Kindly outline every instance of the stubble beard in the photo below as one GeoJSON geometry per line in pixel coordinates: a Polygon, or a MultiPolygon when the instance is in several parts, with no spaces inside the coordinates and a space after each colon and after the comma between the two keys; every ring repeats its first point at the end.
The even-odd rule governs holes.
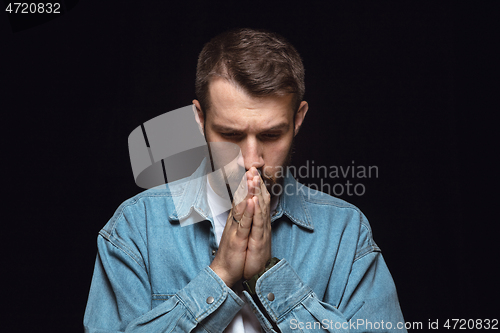
{"type": "Polygon", "coordinates": [[[266,174],[266,167],[259,169],[262,178],[266,186],[267,191],[270,193],[271,199],[276,196],[280,196],[283,192],[284,181],[286,176],[288,167],[291,165],[292,156],[295,148],[294,144],[296,139],[292,138],[292,142],[283,165],[277,167],[278,170],[275,170],[275,174],[271,175],[266,174]],[[275,175],[278,174],[278,176],[275,175]]]}

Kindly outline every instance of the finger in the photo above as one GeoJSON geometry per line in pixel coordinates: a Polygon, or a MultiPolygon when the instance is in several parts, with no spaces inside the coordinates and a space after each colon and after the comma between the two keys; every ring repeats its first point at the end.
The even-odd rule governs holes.
{"type": "Polygon", "coordinates": [[[241,218],[246,208],[247,204],[247,198],[246,198],[232,208],[232,213],[236,219],[237,220],[239,221],[241,218]]]}
{"type": "Polygon", "coordinates": [[[233,195],[233,204],[236,205],[240,203],[245,200],[248,196],[248,187],[247,185],[248,181],[248,177],[245,173],[241,179],[241,180],[233,195]]]}
{"type": "Polygon", "coordinates": [[[233,207],[233,213],[236,219],[240,220],[246,208],[248,199],[249,199],[254,196],[253,195],[254,190],[255,191],[253,183],[251,181],[247,181],[247,186],[248,192],[246,196],[243,200],[233,207]]]}
{"type": "Polygon", "coordinates": [[[259,240],[263,238],[264,234],[264,218],[262,210],[260,205],[261,201],[259,200],[257,196],[254,196],[252,200],[254,204],[254,213],[251,234],[252,239],[259,240]]]}
{"type": "Polygon", "coordinates": [[[249,180],[253,179],[254,173],[252,169],[254,169],[254,167],[253,167],[246,172],[247,180],[249,180]]]}
{"type": "Polygon", "coordinates": [[[237,229],[236,235],[241,238],[248,238],[250,231],[252,227],[252,223],[254,212],[255,205],[252,199],[248,199],[247,202],[246,208],[240,220],[240,222],[237,229]]]}
{"type": "Polygon", "coordinates": [[[264,215],[269,213],[269,201],[271,200],[266,200],[266,193],[268,196],[268,193],[264,183],[261,177],[260,176],[256,176],[255,178],[254,176],[254,185],[256,188],[255,193],[255,197],[257,197],[259,201],[261,211],[264,215]]]}
{"type": "Polygon", "coordinates": [[[253,178],[253,174],[250,168],[250,170],[245,173],[247,184],[248,191],[247,195],[247,199],[251,197],[253,194],[249,193],[251,192],[250,186],[250,182],[251,182],[253,178]]]}
{"type": "MultiPolygon", "coordinates": [[[[223,234],[222,236],[223,238],[226,233],[233,233],[228,229],[234,228],[233,224],[235,224],[235,222],[233,220],[234,213],[233,210],[230,210],[228,216],[226,220],[226,223],[223,230],[223,234]]],[[[221,240],[222,242],[222,237],[221,240]]]]}
{"type": "Polygon", "coordinates": [[[256,184],[254,180],[254,178],[252,178],[252,179],[248,181],[249,195],[247,198],[248,199],[252,198],[256,193],[258,189],[257,190],[256,184]]]}
{"type": "Polygon", "coordinates": [[[267,189],[265,182],[264,182],[261,177],[260,188],[260,190],[262,194],[263,200],[264,198],[265,207],[269,207],[271,199],[271,197],[269,192],[267,189]]]}
{"type": "Polygon", "coordinates": [[[246,174],[246,178],[244,177],[241,182],[238,190],[240,190],[240,188],[244,191],[246,186],[246,192],[245,199],[251,198],[253,195],[252,191],[253,191],[252,185],[251,182],[253,178],[249,176],[251,172],[247,172],[246,174]],[[246,184],[245,182],[246,180],[246,184]]]}
{"type": "Polygon", "coordinates": [[[258,170],[254,167],[253,166],[250,170],[252,173],[252,179],[256,176],[260,178],[260,174],[258,170]]]}

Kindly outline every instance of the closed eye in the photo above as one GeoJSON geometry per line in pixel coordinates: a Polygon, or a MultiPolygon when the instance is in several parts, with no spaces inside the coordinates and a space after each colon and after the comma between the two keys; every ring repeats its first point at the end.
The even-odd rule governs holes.
{"type": "MultiPolygon", "coordinates": [[[[230,140],[238,140],[243,138],[244,134],[237,132],[221,132],[218,134],[224,138],[230,140]]],[[[263,140],[271,141],[279,139],[282,135],[281,131],[280,133],[263,133],[259,135],[260,139],[263,140]]]]}
{"type": "Polygon", "coordinates": [[[220,133],[221,136],[228,138],[236,138],[240,136],[240,134],[235,132],[228,132],[224,133],[220,133]]]}
{"type": "Polygon", "coordinates": [[[281,136],[281,133],[266,133],[261,135],[262,137],[262,138],[270,140],[277,139],[281,136]]]}

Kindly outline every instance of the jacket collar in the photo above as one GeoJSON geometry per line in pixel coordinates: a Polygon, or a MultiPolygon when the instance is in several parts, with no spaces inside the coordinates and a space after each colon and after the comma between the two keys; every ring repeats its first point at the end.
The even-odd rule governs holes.
{"type": "Polygon", "coordinates": [[[281,217],[284,213],[293,223],[310,230],[314,230],[313,226],[304,197],[309,190],[307,187],[297,182],[288,169],[283,183],[282,192],[279,198],[279,203],[275,214],[271,219],[272,222],[281,217]]]}
{"type": "MultiPolygon", "coordinates": [[[[168,185],[171,193],[174,198],[176,209],[168,216],[172,220],[182,220],[188,217],[194,210],[204,218],[212,221],[212,219],[206,196],[207,188],[207,182],[206,178],[210,170],[206,157],[195,172],[189,177],[183,180],[174,182],[168,185]]],[[[287,170],[277,208],[275,213],[271,218],[271,223],[285,215],[294,223],[299,226],[310,230],[314,230],[304,197],[309,189],[303,185],[297,182],[291,173],[287,170]]]]}

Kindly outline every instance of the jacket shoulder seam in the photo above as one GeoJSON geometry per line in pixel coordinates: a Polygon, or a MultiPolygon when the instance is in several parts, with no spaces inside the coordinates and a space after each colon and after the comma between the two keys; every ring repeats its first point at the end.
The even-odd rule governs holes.
{"type": "Polygon", "coordinates": [[[338,200],[342,200],[331,196],[327,194],[324,195],[328,195],[328,197],[324,199],[314,199],[307,197],[304,198],[304,200],[312,204],[323,205],[334,206],[340,208],[349,208],[355,210],[360,213],[362,212],[354,205],[344,201],[336,201],[338,200]]]}
{"type": "Polygon", "coordinates": [[[119,238],[115,236],[110,234],[105,230],[100,230],[99,235],[112,245],[124,253],[140,266],[142,268],[146,271],[146,268],[143,260],[137,255],[119,238]]]}
{"type": "Polygon", "coordinates": [[[115,228],[118,221],[124,214],[125,209],[129,207],[133,206],[143,199],[150,197],[173,197],[178,196],[182,194],[182,192],[178,192],[174,193],[170,192],[166,193],[152,193],[144,192],[138,194],[122,203],[119,207],[115,212],[113,216],[108,223],[109,225],[109,234],[113,234],[115,228]]]}
{"type": "Polygon", "coordinates": [[[360,259],[370,253],[375,252],[381,252],[381,250],[374,241],[373,238],[372,232],[370,226],[361,218],[360,224],[360,228],[364,227],[368,233],[368,245],[361,248],[360,250],[356,251],[355,257],[353,262],[354,262],[360,259]]]}

